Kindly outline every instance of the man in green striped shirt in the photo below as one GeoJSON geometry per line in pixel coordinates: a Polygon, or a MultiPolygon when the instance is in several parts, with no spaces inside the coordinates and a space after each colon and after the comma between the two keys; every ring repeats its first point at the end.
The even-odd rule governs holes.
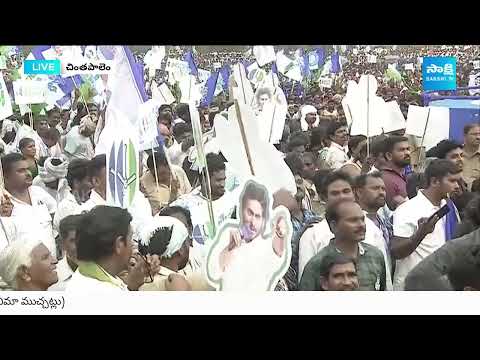
{"type": "Polygon", "coordinates": [[[315,291],[322,290],[320,282],[321,277],[320,274],[326,257],[329,257],[336,253],[341,253],[356,260],[359,285],[358,290],[374,291],[379,290],[384,291],[386,286],[386,275],[384,258],[380,250],[368,244],[362,242],[365,238],[365,216],[360,206],[351,200],[345,200],[327,207],[326,218],[334,237],[327,246],[323,249],[308,262],[304,270],[299,286],[299,291],[315,291]]]}

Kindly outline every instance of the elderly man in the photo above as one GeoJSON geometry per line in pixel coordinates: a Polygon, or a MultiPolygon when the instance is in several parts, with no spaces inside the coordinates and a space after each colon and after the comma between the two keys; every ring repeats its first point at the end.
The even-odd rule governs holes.
{"type": "Polygon", "coordinates": [[[96,128],[96,123],[91,120],[89,116],[86,116],[81,119],[80,125],[72,127],[66,136],[65,141],[65,146],[64,150],[67,155],[70,159],[85,159],[90,160],[94,155],[94,150],[93,143],[91,137],[95,132],[96,128]]]}
{"type": "Polygon", "coordinates": [[[33,180],[32,184],[43,189],[57,201],[57,204],[67,196],[69,190],[68,183],[65,178],[67,174],[68,164],[67,160],[62,157],[52,157],[39,160],[39,175],[33,180]]]}
{"type": "Polygon", "coordinates": [[[13,290],[34,291],[45,291],[52,285],[58,281],[56,269],[57,260],[40,240],[17,240],[9,244],[0,254],[0,276],[13,290]]]}

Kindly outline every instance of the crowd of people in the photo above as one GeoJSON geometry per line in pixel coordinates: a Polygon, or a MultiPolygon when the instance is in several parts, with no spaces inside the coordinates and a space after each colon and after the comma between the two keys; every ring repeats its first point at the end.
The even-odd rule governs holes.
{"type": "MultiPolygon", "coordinates": [[[[473,63],[480,55],[480,47],[433,47],[390,48],[377,52],[376,63],[368,62],[366,51],[346,51],[341,71],[336,75],[331,89],[290,82],[279,76],[288,104],[283,134],[276,147],[295,179],[297,193],[293,194],[283,189],[273,193],[273,207],[284,206],[290,213],[293,231],[290,267],[276,287],[277,291],[402,290],[480,290],[480,123],[475,119],[465,126],[463,144],[445,139],[421,156],[421,151],[403,129],[369,138],[363,135],[351,136],[342,104],[348,80],[358,80],[362,74],[374,74],[379,84],[377,94],[388,100],[396,100],[405,116],[409,105],[422,105],[420,57],[428,55],[456,56],[458,86],[467,86],[473,63]],[[403,78],[391,79],[384,75],[392,60],[403,78]],[[304,86],[300,95],[291,86],[304,86]],[[414,64],[414,70],[405,70],[404,64],[414,64]]],[[[206,244],[215,237],[215,225],[208,222],[212,210],[217,226],[226,219],[237,218],[238,195],[231,189],[240,188],[234,165],[229,163],[219,148],[205,148],[209,181],[204,181],[192,155],[195,144],[188,104],[178,103],[160,105],[157,118],[164,145],[144,152],[140,175],[140,190],[130,208],[124,209],[107,205],[107,186],[109,174],[105,154],[95,155],[97,123],[105,117],[105,109],[92,102],[75,101],[70,109],[53,108],[44,115],[15,115],[1,121],[1,165],[3,177],[0,212],[0,287],[4,290],[64,291],[76,293],[92,290],[127,291],[214,291],[205,274],[206,244]]],[[[216,114],[227,115],[233,100],[223,93],[208,107],[198,108],[204,134],[212,134],[216,114]]],[[[199,67],[212,70],[216,63],[234,63],[254,59],[252,54],[220,50],[196,56],[199,67]]],[[[169,56],[181,58],[188,48],[170,47],[169,56]]]]}

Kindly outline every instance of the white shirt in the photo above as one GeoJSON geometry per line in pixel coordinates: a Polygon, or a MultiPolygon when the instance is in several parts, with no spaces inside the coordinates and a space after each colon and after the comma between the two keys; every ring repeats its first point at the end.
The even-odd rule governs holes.
{"type": "Polygon", "coordinates": [[[69,157],[69,159],[84,159],[89,160],[93,158],[95,153],[92,142],[91,142],[90,138],[84,136],[80,134],[79,130],[79,126],[73,126],[66,136],[65,152],[69,157]]]}
{"type": "Polygon", "coordinates": [[[336,143],[332,141],[327,153],[326,158],[326,162],[329,167],[334,170],[340,169],[343,165],[349,161],[349,158],[347,154],[348,150],[347,146],[343,147],[336,143]]]}
{"type": "Polygon", "coordinates": [[[65,291],[67,284],[71,279],[74,273],[74,272],[70,267],[67,261],[67,257],[65,256],[58,262],[57,266],[57,270],[56,268],[58,278],[58,282],[54,284],[48,288],[48,291],[65,291]]]}
{"type": "Polygon", "coordinates": [[[111,292],[128,291],[127,286],[119,279],[111,277],[112,281],[113,281],[120,286],[117,286],[109,282],[101,281],[83,275],[77,270],[73,274],[71,278],[66,285],[65,291],[69,293],[77,293],[86,294],[98,292],[111,292]]]}
{"type": "Polygon", "coordinates": [[[82,212],[81,205],[77,203],[77,202],[73,194],[70,191],[65,197],[58,205],[57,210],[55,214],[53,222],[53,226],[56,231],[59,231],[59,225],[62,219],[68,216],[73,215],[77,215],[82,212]]]}
{"type": "MultiPolygon", "coordinates": [[[[133,238],[137,240],[141,239],[141,227],[152,219],[152,212],[150,204],[143,194],[139,191],[136,195],[132,204],[132,205],[128,210],[132,216],[132,220],[131,224],[133,233],[133,238]]],[[[92,190],[90,196],[89,200],[82,204],[80,208],[81,212],[88,211],[99,205],[107,205],[107,202],[94,190],[92,190]]]]}
{"type": "Polygon", "coordinates": [[[171,164],[176,165],[182,167],[184,160],[187,156],[187,153],[183,152],[181,148],[181,144],[180,144],[174,140],[173,144],[168,148],[167,148],[166,152],[171,163],[171,164]]]}
{"type": "Polygon", "coordinates": [[[8,245],[12,242],[19,239],[19,232],[17,228],[17,219],[10,217],[2,217],[0,218],[3,228],[0,224],[0,252],[8,245]]]}
{"type": "Polygon", "coordinates": [[[44,157],[58,157],[62,156],[63,153],[59,144],[58,143],[53,146],[50,149],[45,143],[44,145],[43,140],[39,145],[39,149],[37,149],[37,153],[39,158],[44,157]]]}
{"type": "Polygon", "coordinates": [[[327,246],[332,238],[334,238],[334,234],[330,230],[329,226],[325,218],[324,220],[314,225],[306,230],[301,237],[299,241],[299,246],[298,281],[300,282],[301,277],[303,273],[305,267],[311,258],[321,251],[323,248],[327,246]]]}
{"type": "Polygon", "coordinates": [[[52,224],[52,216],[56,211],[57,204],[55,200],[46,192],[42,188],[31,185],[28,190],[29,191],[32,205],[26,203],[12,196],[10,197],[13,204],[12,217],[16,218],[16,223],[22,225],[17,227],[19,231],[19,236],[34,239],[41,239],[53,255],[56,256],[56,247],[54,234],[52,224]]]}
{"type": "MultiPolygon", "coordinates": [[[[440,209],[441,206],[445,205],[446,201],[442,200],[440,207],[434,206],[424,195],[421,189],[414,198],[408,200],[400,205],[395,211],[393,215],[393,228],[394,236],[408,238],[412,236],[418,228],[418,220],[423,217],[428,217],[440,209]]],[[[413,253],[407,257],[397,261],[393,285],[395,290],[403,290],[404,286],[404,281],[409,272],[422,260],[445,244],[445,224],[446,218],[444,217],[437,222],[433,232],[425,237],[413,253]]]]}

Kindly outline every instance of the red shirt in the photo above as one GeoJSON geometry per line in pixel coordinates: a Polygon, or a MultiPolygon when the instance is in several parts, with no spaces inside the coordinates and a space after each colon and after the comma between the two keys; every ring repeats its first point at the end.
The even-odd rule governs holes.
{"type": "Polygon", "coordinates": [[[406,178],[403,173],[399,173],[395,170],[390,168],[383,168],[381,170],[386,189],[386,199],[388,207],[393,211],[396,207],[393,201],[394,197],[399,195],[407,199],[406,178]]]}

